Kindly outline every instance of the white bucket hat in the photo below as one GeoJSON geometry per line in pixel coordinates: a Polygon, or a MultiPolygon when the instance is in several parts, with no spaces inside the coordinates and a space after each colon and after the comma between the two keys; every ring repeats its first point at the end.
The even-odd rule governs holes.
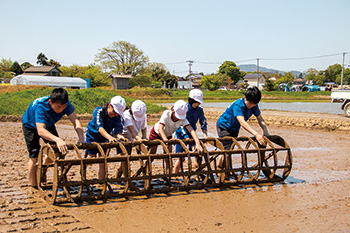
{"type": "Polygon", "coordinates": [[[186,114],[188,110],[188,106],[186,102],[183,100],[177,100],[179,101],[175,102],[174,107],[175,116],[179,119],[186,119],[186,114]]]}
{"type": "Polygon", "coordinates": [[[112,98],[110,102],[115,112],[122,116],[123,116],[123,112],[126,106],[126,102],[125,102],[124,98],[123,98],[120,96],[116,96],[112,98]]]}
{"type": "Polygon", "coordinates": [[[203,102],[203,94],[201,90],[197,89],[194,89],[190,91],[189,96],[191,98],[195,100],[195,101],[200,103],[201,105],[203,102]]]}
{"type": "Polygon", "coordinates": [[[137,100],[133,102],[131,106],[132,113],[136,121],[144,121],[146,117],[146,113],[147,109],[145,104],[144,102],[140,100],[137,100]]]}

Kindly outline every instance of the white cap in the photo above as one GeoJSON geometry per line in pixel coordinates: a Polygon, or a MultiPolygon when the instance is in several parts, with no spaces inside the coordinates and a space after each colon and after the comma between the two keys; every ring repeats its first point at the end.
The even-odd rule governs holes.
{"type": "Polygon", "coordinates": [[[146,117],[146,113],[147,109],[145,104],[144,102],[140,100],[137,100],[133,102],[131,106],[132,113],[136,121],[144,121],[146,117]]]}
{"type": "Polygon", "coordinates": [[[126,106],[125,99],[120,96],[116,96],[112,98],[110,102],[115,112],[122,116],[123,116],[123,112],[126,106]]]}
{"type": "Polygon", "coordinates": [[[201,90],[197,89],[194,89],[190,91],[189,96],[191,98],[195,100],[195,101],[200,103],[201,105],[203,102],[203,94],[201,90]]]}
{"type": "Polygon", "coordinates": [[[186,102],[183,100],[177,100],[179,101],[175,102],[174,107],[175,116],[179,119],[186,119],[186,114],[188,110],[188,106],[186,102]]]}

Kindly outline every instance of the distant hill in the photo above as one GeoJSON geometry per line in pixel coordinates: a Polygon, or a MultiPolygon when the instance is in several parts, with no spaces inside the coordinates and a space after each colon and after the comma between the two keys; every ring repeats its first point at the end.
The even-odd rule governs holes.
{"type": "MultiPolygon", "coordinates": [[[[249,64],[245,65],[238,65],[241,71],[250,72],[256,72],[257,70],[257,65],[255,64],[249,64]]],[[[279,74],[283,74],[286,72],[284,71],[273,69],[268,68],[260,66],[259,67],[259,71],[262,72],[276,73],[277,72],[279,74]]],[[[294,75],[298,76],[303,72],[298,71],[291,71],[294,75]]]]}

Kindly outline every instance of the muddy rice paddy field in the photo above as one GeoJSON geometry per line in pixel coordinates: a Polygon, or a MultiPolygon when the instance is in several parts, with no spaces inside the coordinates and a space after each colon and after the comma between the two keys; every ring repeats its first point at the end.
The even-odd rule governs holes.
{"type": "MultiPolygon", "coordinates": [[[[350,119],[342,115],[328,114],[312,114],[271,111],[263,111],[263,115],[267,122],[270,134],[282,136],[292,149],[293,159],[293,167],[290,176],[282,183],[266,184],[220,189],[208,189],[144,196],[110,199],[105,202],[84,203],[80,205],[50,205],[38,196],[37,191],[29,187],[27,177],[27,165],[28,159],[20,122],[2,121],[0,127],[0,232],[152,232],[350,232],[350,119]]],[[[57,126],[59,134],[69,142],[75,142],[77,138],[72,126],[62,121],[57,126]]],[[[215,120],[223,109],[205,109],[209,122],[209,135],[216,137],[215,120]]],[[[245,131],[241,130],[241,135],[249,136],[245,131]]],[[[252,121],[252,125],[258,129],[256,122],[252,121]]]]}

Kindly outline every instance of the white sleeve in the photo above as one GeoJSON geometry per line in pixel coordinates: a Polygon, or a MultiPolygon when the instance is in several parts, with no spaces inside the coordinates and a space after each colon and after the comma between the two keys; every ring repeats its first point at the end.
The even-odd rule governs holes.
{"type": "Polygon", "coordinates": [[[166,125],[168,121],[169,116],[167,115],[169,115],[169,111],[172,111],[170,110],[165,110],[162,115],[159,121],[160,124],[166,125]]]}
{"type": "Polygon", "coordinates": [[[129,126],[133,126],[133,124],[132,120],[131,115],[124,112],[124,128],[127,128],[129,126]]]}

